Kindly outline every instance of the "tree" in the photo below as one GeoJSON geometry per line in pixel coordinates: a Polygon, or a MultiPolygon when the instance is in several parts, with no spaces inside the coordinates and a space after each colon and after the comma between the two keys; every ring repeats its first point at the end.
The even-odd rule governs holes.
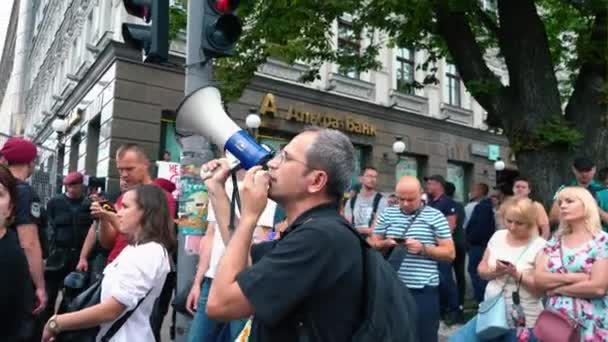
{"type": "Polygon", "coordinates": [[[537,191],[547,205],[556,187],[572,178],[570,169],[571,161],[577,154],[584,154],[603,164],[608,156],[608,88],[607,84],[608,4],[605,0],[280,0],[256,0],[242,3],[238,10],[246,28],[234,58],[216,60],[216,76],[223,84],[223,94],[233,98],[239,95],[259,66],[272,56],[290,63],[300,61],[309,66],[309,70],[302,78],[303,83],[315,79],[323,62],[334,62],[363,71],[380,67],[377,59],[380,47],[387,42],[393,46],[409,47],[427,52],[427,61],[419,67],[427,71],[426,78],[411,85],[417,87],[435,81],[435,62],[446,55],[454,63],[468,90],[487,112],[487,125],[502,128],[515,154],[519,169],[535,181],[537,191]],[[336,49],[331,40],[332,24],[344,14],[350,14],[355,35],[368,38],[371,43],[356,53],[346,49],[336,49]],[[503,83],[487,64],[488,57],[500,60],[508,74],[508,82],[503,83]]]}

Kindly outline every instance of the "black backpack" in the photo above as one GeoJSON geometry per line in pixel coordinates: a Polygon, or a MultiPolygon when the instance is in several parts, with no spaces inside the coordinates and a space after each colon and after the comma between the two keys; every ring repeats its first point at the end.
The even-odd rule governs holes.
{"type": "MultiPolygon", "coordinates": [[[[347,221],[340,217],[339,221],[361,241],[363,264],[363,276],[362,313],[361,320],[350,341],[355,342],[418,342],[418,336],[416,329],[417,313],[415,302],[409,290],[402,281],[398,278],[397,274],[381,254],[370,246],[347,221]]],[[[300,341],[310,341],[303,334],[310,336],[311,331],[301,331],[300,341]]],[[[304,324],[304,330],[311,325],[304,324]]],[[[311,336],[316,336],[314,331],[311,336]]]]}

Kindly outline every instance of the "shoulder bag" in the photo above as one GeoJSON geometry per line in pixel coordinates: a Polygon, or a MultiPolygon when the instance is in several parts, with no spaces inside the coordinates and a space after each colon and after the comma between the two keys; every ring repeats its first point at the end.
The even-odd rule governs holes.
{"type": "MultiPolygon", "coordinates": [[[[572,298],[574,317],[573,318],[568,315],[556,310],[548,308],[544,309],[540,314],[537,319],[533,332],[536,338],[543,341],[560,342],[576,342],[580,341],[580,324],[577,319],[578,315],[577,304],[576,298],[572,298]]],[[[558,240],[561,261],[565,271],[568,272],[563,256],[562,243],[561,236],[558,240]]]]}
{"type": "MultiPolygon", "coordinates": [[[[510,330],[507,318],[507,308],[504,295],[504,291],[511,277],[508,276],[500,292],[495,296],[485,300],[479,304],[476,326],[476,332],[477,336],[483,339],[491,339],[496,338],[504,334],[510,330]]],[[[521,259],[533,242],[533,240],[528,243],[528,244],[518,258],[515,264],[521,259]]]]}
{"type": "MultiPolygon", "coordinates": [[[[402,245],[398,245],[388,252],[387,261],[396,272],[398,272],[401,266],[404,259],[408,253],[406,247],[402,245]]],[[[424,206],[416,211],[416,212],[404,230],[402,237],[405,239],[407,233],[411,227],[415,222],[419,214],[424,210],[424,206]]]]}
{"type": "MultiPolygon", "coordinates": [[[[67,305],[66,313],[75,312],[99,304],[101,300],[102,278],[95,282],[90,287],[75,298],[72,302],[67,305]]],[[[95,327],[78,330],[61,332],[55,339],[55,342],[95,342],[99,331],[99,326],[95,327]]],[[[116,333],[124,324],[150,293],[152,289],[147,293],[144,297],[140,299],[135,308],[127,312],[112,324],[110,328],[101,339],[102,342],[109,342],[116,333]]]]}

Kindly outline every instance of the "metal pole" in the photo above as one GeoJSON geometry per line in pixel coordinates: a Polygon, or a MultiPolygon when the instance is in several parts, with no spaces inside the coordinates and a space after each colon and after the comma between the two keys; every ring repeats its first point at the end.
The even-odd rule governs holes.
{"type": "MultiPolygon", "coordinates": [[[[180,221],[178,228],[177,292],[189,291],[192,280],[195,274],[198,260],[198,243],[204,231],[206,216],[206,210],[202,210],[202,216],[200,208],[206,208],[206,190],[200,178],[198,171],[201,165],[214,158],[210,144],[205,137],[196,134],[188,135],[195,132],[180,132],[180,144],[182,148],[181,160],[182,174],[180,180],[180,197],[179,206],[180,218],[187,218],[180,221]]],[[[187,19],[187,48],[185,78],[185,92],[186,96],[198,89],[211,84],[212,76],[212,61],[203,64],[199,63],[206,59],[201,49],[201,40],[203,28],[204,8],[204,2],[200,0],[188,0],[187,19]]],[[[176,318],[175,341],[180,342],[187,341],[190,322],[189,318],[178,313],[176,318]]],[[[206,308],[199,308],[200,311],[206,308]]]]}

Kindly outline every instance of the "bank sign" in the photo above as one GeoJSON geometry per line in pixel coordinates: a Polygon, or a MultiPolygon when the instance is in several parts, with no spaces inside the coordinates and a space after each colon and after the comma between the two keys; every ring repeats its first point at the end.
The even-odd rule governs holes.
{"type": "Polygon", "coordinates": [[[374,125],[360,121],[349,115],[340,116],[336,114],[321,112],[314,112],[303,110],[294,106],[289,106],[286,113],[279,113],[277,103],[273,94],[267,93],[263,99],[259,111],[261,115],[268,115],[273,117],[296,122],[340,130],[345,132],[371,136],[376,136],[376,128],[374,125]]]}

